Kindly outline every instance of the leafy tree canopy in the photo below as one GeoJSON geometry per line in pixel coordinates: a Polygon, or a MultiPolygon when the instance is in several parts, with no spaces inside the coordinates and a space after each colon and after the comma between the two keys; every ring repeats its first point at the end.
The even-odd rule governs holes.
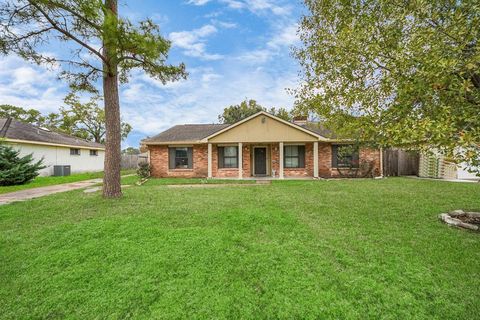
{"type": "Polygon", "coordinates": [[[0,118],[12,118],[22,122],[29,123],[41,127],[50,127],[51,123],[55,121],[55,119],[59,115],[52,113],[45,116],[41,114],[38,110],[32,109],[25,109],[17,106],[2,104],[4,105],[0,105],[0,118]]]}
{"type": "Polygon", "coordinates": [[[270,113],[283,119],[288,121],[292,120],[293,115],[288,111],[284,108],[278,108],[273,107],[269,109],[265,108],[258,104],[256,100],[250,99],[246,99],[239,104],[230,106],[224,109],[223,113],[217,117],[221,123],[231,124],[237,122],[250,116],[256,113],[261,111],[265,111],[270,113]]]}
{"type": "MultiPolygon", "coordinates": [[[[64,100],[68,108],[62,107],[60,110],[60,122],[58,128],[64,132],[92,141],[100,143],[104,143],[105,141],[106,128],[105,123],[105,110],[99,106],[99,102],[103,99],[99,96],[93,96],[87,103],[82,103],[77,95],[70,93],[64,100]]],[[[131,125],[122,121],[121,124],[121,134],[122,140],[126,138],[132,129],[131,125]]]]}
{"type": "Polygon", "coordinates": [[[127,147],[129,148],[126,148],[122,150],[122,154],[133,155],[137,155],[141,153],[139,149],[137,148],[131,147],[127,147]]]}
{"type": "Polygon", "coordinates": [[[437,148],[453,155],[459,161],[468,161],[471,165],[479,161],[480,129],[480,3],[474,0],[456,1],[416,1],[376,0],[354,1],[328,0],[322,1],[304,0],[310,14],[303,17],[299,33],[304,45],[294,51],[302,66],[304,85],[296,91],[299,109],[316,112],[329,127],[346,136],[354,136],[378,146],[398,146],[415,149],[437,148]]]}

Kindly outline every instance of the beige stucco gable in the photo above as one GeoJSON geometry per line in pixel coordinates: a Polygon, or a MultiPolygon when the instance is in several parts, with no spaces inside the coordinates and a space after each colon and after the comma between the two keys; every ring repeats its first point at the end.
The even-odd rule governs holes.
{"type": "Polygon", "coordinates": [[[255,142],[305,142],[318,141],[319,137],[300,128],[295,127],[264,113],[261,113],[237,125],[227,129],[209,138],[207,138],[208,142],[217,143],[255,142]]]}

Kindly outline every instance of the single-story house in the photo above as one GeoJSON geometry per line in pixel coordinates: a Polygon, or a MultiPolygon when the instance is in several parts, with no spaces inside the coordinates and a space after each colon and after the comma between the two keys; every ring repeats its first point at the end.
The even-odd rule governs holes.
{"type": "Polygon", "coordinates": [[[237,178],[242,179],[254,177],[301,178],[333,177],[338,176],[337,168],[367,161],[373,165],[371,173],[376,176],[381,176],[381,150],[363,148],[350,155],[339,157],[337,152],[349,142],[333,138],[328,131],[316,125],[310,125],[305,121],[295,123],[286,121],[268,113],[262,111],[234,124],[195,124],[177,125],[151,138],[143,140],[142,144],[147,147],[152,177],[195,177],[218,178],[237,178]]]}
{"type": "Polygon", "coordinates": [[[43,162],[46,167],[40,171],[40,175],[45,176],[53,175],[55,165],[69,165],[72,173],[85,172],[103,171],[105,150],[104,145],[97,143],[84,140],[76,137],[42,128],[18,121],[11,118],[0,119],[0,142],[11,146],[19,150],[21,157],[32,153],[35,160],[43,158],[43,162]]]}

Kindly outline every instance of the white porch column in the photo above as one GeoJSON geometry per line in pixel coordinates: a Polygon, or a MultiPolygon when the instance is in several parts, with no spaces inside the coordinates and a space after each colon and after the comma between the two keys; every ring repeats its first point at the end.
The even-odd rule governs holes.
{"type": "Polygon", "coordinates": [[[279,144],[279,177],[280,179],[284,179],[284,144],[285,143],[281,142],[279,144]]]}
{"type": "Polygon", "coordinates": [[[238,170],[239,168],[238,177],[239,179],[243,179],[243,145],[240,141],[238,144],[238,170]]]}
{"type": "Polygon", "coordinates": [[[207,159],[208,165],[207,164],[208,170],[208,178],[212,178],[212,144],[210,143],[208,143],[208,155],[207,159]]]}
{"type": "Polygon", "coordinates": [[[314,178],[318,178],[319,176],[319,166],[318,149],[318,142],[314,142],[313,149],[313,154],[314,160],[313,158],[314,173],[313,171],[314,178]]]}

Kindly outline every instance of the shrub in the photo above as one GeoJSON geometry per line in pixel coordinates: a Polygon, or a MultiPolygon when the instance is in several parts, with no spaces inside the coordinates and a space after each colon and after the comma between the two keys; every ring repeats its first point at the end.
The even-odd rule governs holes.
{"type": "Polygon", "coordinates": [[[145,179],[149,177],[150,177],[150,167],[149,163],[145,162],[142,162],[138,164],[137,174],[140,178],[145,179]]]}
{"type": "Polygon", "coordinates": [[[9,146],[4,145],[0,145],[0,186],[4,186],[24,184],[38,176],[40,170],[44,168],[43,162],[43,158],[36,162],[34,161],[32,153],[23,157],[18,156],[20,152],[9,146]]]}

